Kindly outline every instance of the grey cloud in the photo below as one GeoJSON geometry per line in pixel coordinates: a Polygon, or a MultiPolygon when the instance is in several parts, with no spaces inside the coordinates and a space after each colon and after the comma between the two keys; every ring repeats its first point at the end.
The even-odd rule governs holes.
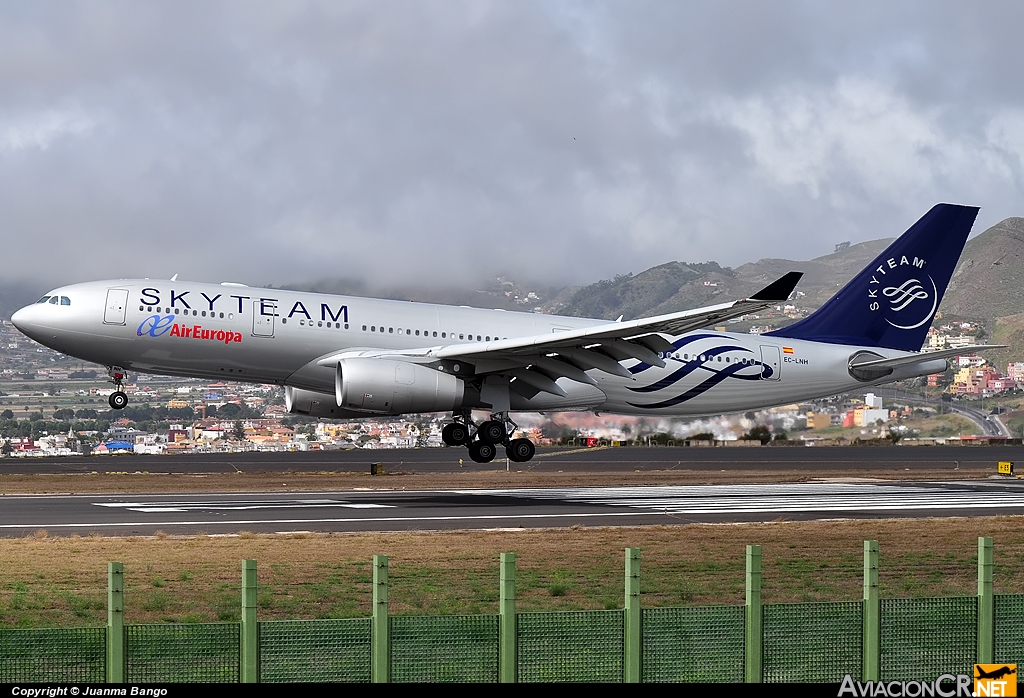
{"type": "Polygon", "coordinates": [[[835,5],[738,2],[707,3],[267,2],[16,4],[0,7],[0,201],[8,258],[30,256],[33,264],[7,264],[2,277],[52,283],[132,274],[281,284],[334,276],[369,279],[375,285],[474,283],[497,272],[554,284],[580,283],[677,259],[740,263],[763,256],[805,258],[830,251],[834,242],[896,235],[939,199],[983,205],[982,226],[1019,213],[1024,147],[1024,98],[1013,70],[1024,57],[1012,30],[1022,19],[1016,6],[939,3],[835,5]]]}

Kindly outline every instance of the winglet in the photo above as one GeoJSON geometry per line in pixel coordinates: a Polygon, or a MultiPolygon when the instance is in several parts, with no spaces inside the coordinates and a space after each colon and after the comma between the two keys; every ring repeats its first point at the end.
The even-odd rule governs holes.
{"type": "Polygon", "coordinates": [[[804,274],[796,271],[788,273],[751,296],[750,300],[774,302],[775,301],[781,302],[787,300],[804,274]]]}

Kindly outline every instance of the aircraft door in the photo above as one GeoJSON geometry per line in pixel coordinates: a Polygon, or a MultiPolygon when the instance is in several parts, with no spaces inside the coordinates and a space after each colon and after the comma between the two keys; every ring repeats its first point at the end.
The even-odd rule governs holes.
{"type": "Polygon", "coordinates": [[[107,294],[103,320],[104,324],[125,325],[127,303],[129,292],[127,289],[108,289],[107,294]]]}
{"type": "Polygon", "coordinates": [[[275,321],[277,306],[266,301],[260,300],[253,303],[253,325],[252,334],[256,337],[273,337],[275,329],[275,321]]]}
{"type": "Polygon", "coordinates": [[[773,380],[777,381],[781,379],[781,353],[779,347],[774,346],[760,345],[762,367],[761,380],[773,380]]]}

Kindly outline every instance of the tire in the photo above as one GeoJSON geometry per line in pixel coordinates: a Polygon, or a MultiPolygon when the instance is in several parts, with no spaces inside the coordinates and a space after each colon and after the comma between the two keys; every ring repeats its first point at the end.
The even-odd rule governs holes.
{"type": "Polygon", "coordinates": [[[501,422],[493,420],[489,420],[482,423],[479,428],[477,433],[479,440],[492,444],[497,444],[502,443],[506,440],[507,436],[505,425],[501,422]]]}
{"type": "Polygon", "coordinates": [[[122,391],[118,390],[111,394],[108,399],[108,403],[112,409],[119,410],[124,409],[127,405],[129,401],[127,395],[122,391]]]}
{"type": "Polygon", "coordinates": [[[493,444],[483,441],[474,441],[469,446],[469,454],[471,459],[478,463],[488,463],[492,461],[496,454],[496,449],[493,444]]]}
{"type": "Polygon", "coordinates": [[[445,426],[442,431],[442,440],[448,446],[460,446],[465,444],[469,439],[469,432],[465,425],[458,423],[452,423],[445,426]]]}
{"type": "Polygon", "coordinates": [[[529,439],[522,438],[512,440],[505,449],[507,457],[513,462],[521,463],[530,461],[533,457],[535,453],[535,446],[529,439]]]}

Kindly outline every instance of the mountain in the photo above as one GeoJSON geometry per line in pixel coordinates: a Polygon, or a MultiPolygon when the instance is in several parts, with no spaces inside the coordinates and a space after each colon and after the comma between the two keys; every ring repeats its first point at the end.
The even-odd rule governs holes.
{"type": "Polygon", "coordinates": [[[816,308],[879,254],[893,239],[883,239],[858,244],[819,258],[802,262],[771,258],[745,264],[735,269],[724,268],[714,262],[694,264],[671,262],[634,275],[620,276],[583,287],[561,306],[550,308],[553,312],[572,316],[614,319],[621,315],[628,319],[649,315],[679,311],[749,296],[789,271],[803,271],[804,276],[798,287],[801,307],[816,308]]]}
{"type": "Polygon", "coordinates": [[[1024,261],[1024,218],[1016,217],[1003,220],[967,242],[960,263],[951,280],[941,308],[944,313],[964,317],[990,319],[1011,316],[1024,312],[1024,261]]]}
{"type": "MultiPolygon", "coordinates": [[[[626,319],[677,311],[746,297],[788,272],[795,270],[805,272],[792,303],[805,313],[818,308],[893,241],[889,238],[860,243],[808,261],[765,259],[730,269],[711,261],[698,264],[670,262],[634,275],[619,276],[582,287],[563,302],[550,304],[548,310],[559,314],[612,320],[622,315],[626,319]]],[[[988,352],[988,356],[999,365],[1024,357],[1024,219],[1016,217],[1003,220],[968,241],[939,310],[936,324],[954,319],[984,322],[990,342],[1011,345],[1007,350],[988,352]]],[[[745,331],[752,322],[729,326],[732,330],[745,331]]],[[[770,321],[776,326],[784,325],[788,320],[777,316],[770,321]]]]}

